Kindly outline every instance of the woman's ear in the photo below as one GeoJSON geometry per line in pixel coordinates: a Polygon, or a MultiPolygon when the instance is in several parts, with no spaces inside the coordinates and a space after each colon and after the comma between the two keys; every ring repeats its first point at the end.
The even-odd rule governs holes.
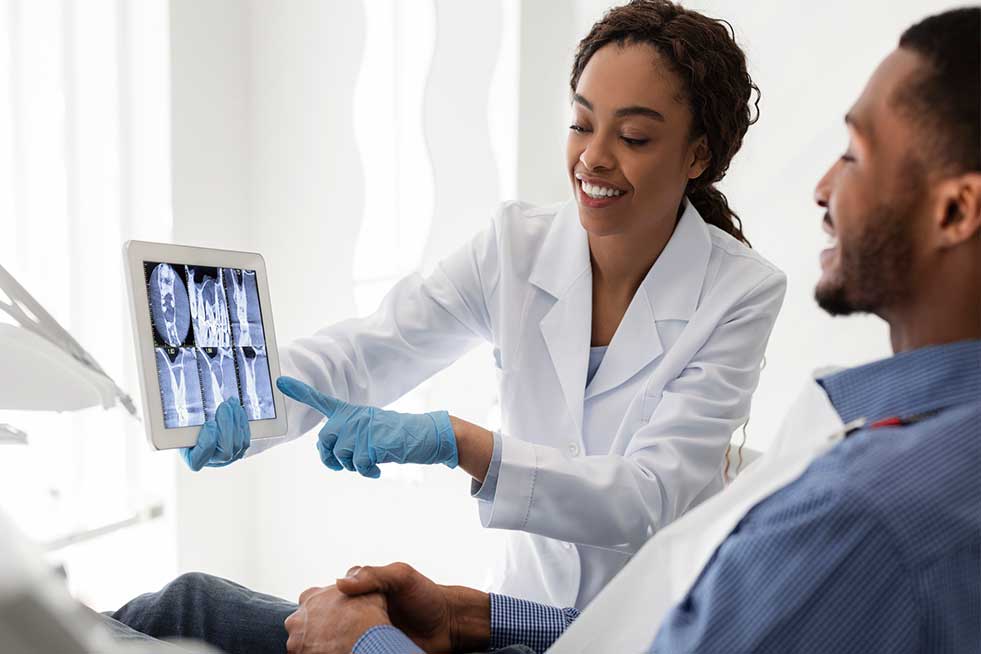
{"type": "Polygon", "coordinates": [[[689,146],[688,155],[689,160],[688,179],[696,179],[702,175],[707,168],[711,160],[711,153],[709,149],[706,136],[702,135],[689,146]]]}
{"type": "Polygon", "coordinates": [[[933,222],[938,234],[938,244],[944,249],[954,247],[978,235],[981,231],[981,172],[971,172],[944,181],[941,185],[933,222]]]}

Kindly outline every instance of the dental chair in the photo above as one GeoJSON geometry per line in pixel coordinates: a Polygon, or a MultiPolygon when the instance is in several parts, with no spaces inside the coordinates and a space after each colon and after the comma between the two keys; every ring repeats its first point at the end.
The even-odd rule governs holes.
{"type": "MultiPolygon", "coordinates": [[[[135,416],[136,406],[95,361],[4,268],[0,266],[0,380],[0,409],[21,410],[71,411],[101,404],[107,410],[118,404],[135,416]]],[[[0,650],[4,654],[171,654],[182,651],[203,654],[217,651],[199,644],[183,643],[156,645],[120,643],[113,639],[100,617],[72,598],[62,579],[45,561],[39,548],[29,541],[6,515],[0,510],[0,650]]],[[[29,436],[14,425],[0,424],[0,447],[26,445],[29,436]]]]}

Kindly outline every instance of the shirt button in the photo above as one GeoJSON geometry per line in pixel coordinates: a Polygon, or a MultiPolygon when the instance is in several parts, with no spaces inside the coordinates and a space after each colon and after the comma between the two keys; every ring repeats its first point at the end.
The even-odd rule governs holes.
{"type": "Polygon", "coordinates": [[[573,456],[578,456],[580,452],[580,448],[577,443],[571,442],[568,446],[569,453],[573,456]]]}
{"type": "Polygon", "coordinates": [[[563,542],[563,547],[568,550],[570,550],[573,548],[573,544],[567,542],[563,542]]]}

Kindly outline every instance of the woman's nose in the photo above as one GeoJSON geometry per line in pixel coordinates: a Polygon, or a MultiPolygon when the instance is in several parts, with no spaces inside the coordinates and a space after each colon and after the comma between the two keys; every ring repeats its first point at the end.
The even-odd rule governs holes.
{"type": "Polygon", "coordinates": [[[603,139],[593,139],[581,153],[579,159],[582,164],[589,170],[606,169],[611,169],[615,167],[614,161],[611,150],[606,145],[603,139]]]}

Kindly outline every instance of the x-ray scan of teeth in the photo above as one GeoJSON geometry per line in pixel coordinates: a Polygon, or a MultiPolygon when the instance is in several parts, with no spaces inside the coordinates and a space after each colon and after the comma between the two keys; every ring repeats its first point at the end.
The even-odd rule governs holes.
{"type": "Polygon", "coordinates": [[[156,265],[149,277],[148,289],[152,321],[160,339],[169,346],[180,347],[186,340],[190,326],[191,319],[190,302],[184,282],[178,275],[174,267],[166,263],[161,263],[156,265]]]}
{"type": "Polygon", "coordinates": [[[224,270],[219,268],[196,266],[186,266],[187,282],[191,320],[195,338],[195,344],[199,347],[208,347],[227,348],[231,346],[231,333],[225,287],[223,283],[224,270]]]}
{"type": "Polygon", "coordinates": [[[204,424],[205,419],[203,407],[201,385],[194,348],[155,348],[156,359],[165,426],[170,429],[204,424]]]}
{"type": "Polygon", "coordinates": [[[224,268],[187,264],[144,262],[144,268],[156,345],[155,352],[165,425],[168,429],[195,426],[214,419],[219,405],[226,399],[238,398],[250,420],[263,420],[276,418],[255,270],[224,268]]]}
{"type": "Polygon", "coordinates": [[[232,348],[207,348],[196,348],[196,353],[202,388],[205,420],[213,420],[218,407],[222,401],[232,398],[240,399],[232,348]]]}
{"type": "Polygon", "coordinates": [[[231,321],[233,344],[239,347],[264,347],[265,341],[263,332],[261,314],[255,272],[250,270],[224,269],[223,273],[228,299],[229,316],[231,321]]]}
{"type": "Polygon", "coordinates": [[[250,420],[258,420],[275,418],[275,414],[266,352],[264,347],[241,347],[235,349],[237,366],[239,371],[241,383],[242,403],[250,420]]]}

